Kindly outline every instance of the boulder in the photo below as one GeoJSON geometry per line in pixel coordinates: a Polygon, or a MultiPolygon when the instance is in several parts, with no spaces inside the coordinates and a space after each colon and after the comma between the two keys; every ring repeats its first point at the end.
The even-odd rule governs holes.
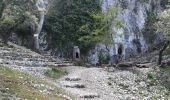
{"type": "Polygon", "coordinates": [[[64,79],[67,81],[77,81],[81,80],[81,78],[76,76],[72,77],[68,77],[64,79]]]}
{"type": "Polygon", "coordinates": [[[99,95],[96,93],[87,93],[80,95],[80,98],[89,99],[95,98],[99,98],[99,95]]]}
{"type": "Polygon", "coordinates": [[[136,64],[136,67],[141,68],[148,68],[152,66],[152,63],[146,63],[144,64],[136,64]]]}
{"type": "Polygon", "coordinates": [[[66,87],[73,88],[85,88],[85,85],[80,83],[68,83],[63,85],[66,87]]]}

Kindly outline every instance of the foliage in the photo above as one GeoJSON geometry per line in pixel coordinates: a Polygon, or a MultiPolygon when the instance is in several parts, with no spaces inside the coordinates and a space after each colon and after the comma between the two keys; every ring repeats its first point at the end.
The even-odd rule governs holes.
{"type": "Polygon", "coordinates": [[[169,41],[170,37],[170,8],[165,9],[161,14],[160,14],[158,22],[156,23],[157,31],[163,33],[163,38],[161,42],[163,44],[160,48],[159,46],[160,49],[159,54],[158,64],[161,65],[162,64],[162,60],[163,52],[166,50],[170,43],[170,39],[169,41]]]}
{"type": "Polygon", "coordinates": [[[2,20],[2,24],[11,25],[13,25],[15,22],[13,17],[11,16],[7,16],[2,20]]]}
{"type": "Polygon", "coordinates": [[[62,90],[55,86],[55,87],[49,83],[48,83],[45,81],[27,74],[19,72],[20,71],[13,70],[7,67],[0,65],[0,91],[1,89],[0,95],[1,99],[3,99],[5,100],[5,97],[7,100],[11,97],[18,97],[22,99],[32,100],[36,99],[41,100],[48,100],[49,98],[53,98],[55,100],[60,100],[64,99],[59,96],[55,94],[57,94],[62,92],[62,90]],[[44,94],[40,91],[46,90],[48,91],[47,87],[50,87],[54,90],[50,92],[48,93],[50,94],[44,94]]]}
{"type": "Polygon", "coordinates": [[[156,34],[156,28],[154,24],[157,20],[157,16],[155,12],[151,10],[152,11],[148,11],[147,14],[147,16],[145,24],[145,28],[143,30],[143,32],[142,32],[146,40],[146,42],[152,44],[154,41],[156,36],[155,32],[156,34]]]}
{"type": "Polygon", "coordinates": [[[87,45],[91,43],[95,43],[100,42],[106,44],[110,44],[112,43],[112,39],[109,39],[109,35],[110,37],[112,32],[113,31],[111,27],[113,23],[113,20],[115,21],[118,27],[120,25],[121,27],[121,22],[117,20],[117,21],[114,19],[116,19],[116,15],[117,9],[115,8],[110,7],[107,12],[102,12],[92,13],[92,15],[91,15],[94,21],[94,23],[90,24],[88,23],[84,25],[80,28],[80,32],[87,34],[87,35],[80,37],[79,41],[82,42],[87,45]]]}
{"type": "MultiPolygon", "coordinates": [[[[97,12],[101,11],[100,4],[99,0],[63,0],[59,0],[55,2],[54,7],[51,7],[51,8],[48,13],[46,18],[44,27],[47,32],[48,30],[49,36],[50,34],[52,38],[51,45],[55,48],[57,47],[59,52],[61,52],[65,54],[70,53],[72,52],[72,47],[75,45],[81,46],[79,47],[82,48],[86,49],[87,46],[82,46],[79,40],[78,40],[80,37],[85,35],[89,33],[81,32],[80,30],[81,26],[88,24],[86,23],[93,24],[94,22],[94,20],[92,15],[90,14],[93,12],[97,12]]],[[[68,54],[70,57],[71,53],[70,55],[68,54]]]]}
{"type": "Polygon", "coordinates": [[[0,32],[2,33],[11,34],[9,33],[14,32],[20,35],[20,36],[24,36],[25,34],[30,35],[31,26],[36,25],[38,20],[37,17],[37,11],[36,4],[37,0],[1,0],[0,3],[1,4],[0,9],[0,28],[1,28],[0,32]]]}
{"type": "Polygon", "coordinates": [[[99,64],[109,64],[110,59],[110,55],[102,52],[103,51],[99,52],[98,56],[99,60],[99,64]]]}
{"type": "Polygon", "coordinates": [[[149,82],[150,85],[152,85],[156,84],[157,80],[157,74],[154,72],[151,71],[147,73],[147,77],[150,81],[149,82]]]}
{"type": "Polygon", "coordinates": [[[49,77],[52,78],[59,78],[64,75],[68,74],[68,72],[59,68],[53,67],[49,70],[45,71],[45,73],[44,74],[49,77]]]}
{"type": "Polygon", "coordinates": [[[166,8],[167,8],[170,3],[170,1],[168,0],[162,0],[160,1],[161,7],[166,8]]]}
{"type": "Polygon", "coordinates": [[[147,77],[152,80],[156,79],[156,77],[155,73],[151,72],[148,72],[147,77]]]}
{"type": "Polygon", "coordinates": [[[157,28],[159,32],[163,32],[164,36],[165,41],[166,40],[169,40],[170,38],[170,9],[166,9],[168,10],[163,11],[159,17],[159,20],[156,24],[157,28]]]}
{"type": "Polygon", "coordinates": [[[102,12],[100,0],[63,0],[58,0],[54,5],[49,11],[46,18],[44,28],[49,34],[52,38],[51,44],[53,48],[57,48],[57,51],[61,53],[66,54],[67,57],[71,57],[72,49],[74,45],[76,45],[80,47],[82,54],[86,54],[88,50],[96,44],[96,42],[103,42],[109,44],[111,41],[107,38],[110,38],[109,34],[112,32],[110,28],[111,24],[112,26],[112,22],[111,20],[115,17],[116,9],[112,9],[112,11],[105,12],[102,12]]]}

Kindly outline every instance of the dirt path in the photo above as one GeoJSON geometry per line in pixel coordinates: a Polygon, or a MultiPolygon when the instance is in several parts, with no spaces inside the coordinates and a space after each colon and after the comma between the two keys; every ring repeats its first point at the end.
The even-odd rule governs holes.
{"type": "Polygon", "coordinates": [[[22,72],[25,72],[44,79],[55,85],[63,88],[68,94],[69,95],[73,95],[76,99],[81,100],[87,99],[100,100],[139,100],[148,99],[150,100],[155,99],[166,100],[167,94],[166,96],[167,91],[165,87],[161,86],[159,82],[155,84],[152,82],[156,80],[151,80],[147,78],[148,72],[150,71],[154,72],[155,71],[151,68],[139,68],[141,69],[137,68],[134,67],[130,69],[126,70],[115,70],[114,68],[114,72],[108,72],[101,68],[90,68],[71,66],[66,67],[69,73],[68,75],[63,77],[60,79],[56,80],[52,80],[45,77],[43,71],[49,69],[48,65],[49,66],[53,65],[54,66],[59,62],[63,65],[63,63],[59,61],[50,57],[43,56],[25,48],[16,46],[14,44],[14,48],[2,47],[0,47],[0,63],[9,66],[14,69],[16,69],[22,72]]]}
{"type": "Polygon", "coordinates": [[[101,68],[87,68],[71,66],[66,69],[71,73],[69,75],[62,78],[56,81],[59,85],[69,93],[73,95],[79,100],[89,99],[98,100],[139,100],[148,99],[150,100],[155,98],[156,96],[157,100],[159,98],[162,100],[166,97],[165,92],[166,94],[166,89],[160,85],[159,84],[151,86],[149,84],[147,81],[149,81],[146,76],[146,73],[152,69],[142,69],[134,68],[130,70],[125,70],[123,71],[119,70],[115,70],[115,72],[108,72],[101,68]]]}

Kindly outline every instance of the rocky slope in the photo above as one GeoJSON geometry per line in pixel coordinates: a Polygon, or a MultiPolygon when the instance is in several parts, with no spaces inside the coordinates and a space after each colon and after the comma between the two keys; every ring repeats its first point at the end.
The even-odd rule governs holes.
{"type": "MultiPolygon", "coordinates": [[[[42,80],[42,82],[45,81],[49,82],[50,84],[54,86],[54,88],[58,88],[58,85],[49,78],[45,76],[44,72],[49,69],[51,69],[52,65],[53,67],[64,66],[68,66],[73,64],[63,62],[60,60],[56,58],[51,57],[48,53],[46,55],[45,53],[41,55],[37,53],[25,48],[26,47],[19,46],[12,43],[9,43],[9,46],[5,46],[1,41],[0,43],[0,65],[6,66],[10,68],[26,74],[22,74],[25,75],[30,75],[36,79],[36,78],[42,80]]],[[[67,96],[62,94],[56,94],[58,95],[65,98],[66,99],[72,99],[67,96]]],[[[36,84],[31,84],[36,86],[34,88],[42,87],[38,84],[38,83],[36,84]]],[[[30,78],[28,81],[32,81],[30,78]]],[[[23,79],[16,79],[18,80],[22,80],[23,79]]],[[[21,76],[24,77],[26,78],[26,76],[21,76]]],[[[14,99],[15,100],[15,98],[12,98],[12,100],[14,99]]],[[[20,78],[20,76],[18,77],[20,78]]],[[[60,92],[62,92],[61,90],[60,92]]]]}
{"type": "MultiPolygon", "coordinates": [[[[0,49],[0,58],[1,64],[7,65],[11,68],[19,70],[19,71],[28,73],[32,75],[37,76],[44,79],[58,87],[60,87],[64,89],[67,95],[70,95],[79,100],[114,100],[112,99],[121,100],[130,100],[135,99],[140,100],[147,99],[151,100],[154,99],[167,100],[170,98],[169,95],[169,91],[162,84],[160,80],[156,77],[159,72],[159,68],[155,67],[154,63],[148,68],[138,68],[134,66],[132,66],[123,70],[115,68],[116,67],[111,67],[109,72],[103,68],[96,68],[94,67],[88,68],[69,65],[66,63],[61,62],[60,60],[54,59],[50,57],[41,55],[34,52],[23,47],[22,47],[12,44],[14,46],[7,47],[1,46],[0,49]],[[63,77],[59,79],[53,79],[49,78],[44,75],[44,70],[50,69],[51,64],[52,66],[63,65],[68,65],[64,69],[66,68],[69,73],[68,75],[63,77]]],[[[64,96],[70,99],[72,99],[66,96],[64,96]]]]}
{"type": "Polygon", "coordinates": [[[35,74],[36,76],[38,70],[40,73],[43,72],[43,70],[48,69],[49,69],[50,66],[68,65],[69,65],[69,63],[65,63],[58,59],[51,56],[47,53],[44,53],[41,55],[37,53],[25,48],[25,47],[15,45],[15,44],[10,43],[10,45],[11,46],[7,47],[1,44],[0,51],[0,63],[3,64],[10,66],[15,69],[17,69],[30,72],[35,74]]]}

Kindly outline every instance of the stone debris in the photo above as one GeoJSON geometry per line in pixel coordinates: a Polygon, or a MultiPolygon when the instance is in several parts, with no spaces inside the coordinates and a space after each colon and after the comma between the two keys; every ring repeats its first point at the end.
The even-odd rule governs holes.
{"type": "Polygon", "coordinates": [[[73,77],[68,77],[64,79],[67,81],[77,81],[81,80],[81,78],[76,76],[75,77],[71,76],[73,77]]]}
{"type": "Polygon", "coordinates": [[[147,63],[143,64],[136,64],[136,67],[143,68],[148,68],[153,66],[153,64],[151,63],[147,63]]]}
{"type": "Polygon", "coordinates": [[[85,88],[85,85],[81,83],[73,83],[67,82],[63,82],[62,85],[66,87],[73,88],[85,88]]]}
{"type": "Polygon", "coordinates": [[[113,72],[109,72],[105,70],[102,68],[87,68],[72,66],[71,66],[66,69],[70,72],[67,76],[66,76],[56,81],[63,87],[65,91],[74,96],[76,100],[113,100],[114,97],[114,100],[145,100],[143,99],[151,100],[155,97],[160,98],[158,99],[163,100],[163,98],[167,97],[166,93],[168,93],[168,92],[165,87],[161,86],[161,84],[150,85],[150,83],[148,83],[147,72],[151,71],[152,70],[151,66],[150,68],[142,68],[132,67],[135,69],[127,70],[117,70],[113,72]],[[86,88],[73,87],[77,83],[83,83],[84,87],[86,88]],[[80,78],[79,80],[74,81],[70,81],[70,77],[72,79],[73,77],[80,78]],[[67,86],[63,86],[64,85],[69,85],[67,86]],[[69,80],[65,79],[69,78],[69,80]],[[161,87],[161,92],[160,90],[161,87]]]}
{"type": "Polygon", "coordinates": [[[97,98],[95,97],[99,98],[99,95],[95,93],[84,93],[86,94],[82,94],[81,93],[80,98],[97,98]]]}
{"type": "MultiPolygon", "coordinates": [[[[41,55],[25,48],[17,46],[14,45],[14,48],[2,47],[0,47],[0,63],[2,64],[11,66],[13,68],[23,72],[27,72],[33,75],[38,76],[42,78],[46,78],[43,74],[44,70],[48,70],[50,67],[47,66],[56,66],[58,65],[62,67],[63,67],[67,65],[70,67],[66,67],[69,73],[67,76],[61,78],[61,79],[50,81],[51,82],[55,82],[56,86],[61,86],[68,94],[73,95],[76,99],[77,100],[109,100],[122,100],[150,100],[156,97],[161,100],[164,100],[165,97],[167,97],[167,91],[164,87],[159,84],[150,85],[149,80],[147,77],[147,72],[151,71],[152,70],[152,66],[148,63],[137,64],[138,66],[143,68],[134,67],[134,63],[128,62],[121,63],[117,65],[117,67],[124,68],[132,68],[129,70],[122,70],[116,69],[115,71],[111,72],[106,71],[102,68],[91,68],[93,67],[88,68],[72,66],[72,64],[68,62],[63,63],[63,62],[48,55],[44,56],[41,55]]],[[[36,88],[43,87],[46,87],[42,84],[38,84],[33,86],[36,88]]],[[[47,92],[47,90],[41,90],[42,93],[47,92]]],[[[47,89],[52,91],[51,87],[47,89]]],[[[0,91],[4,92],[6,91],[2,90],[0,91]]],[[[66,96],[64,95],[64,97],[68,97],[66,96]]],[[[68,96],[69,100],[72,100],[69,98],[68,96]]]]}
{"type": "Polygon", "coordinates": [[[133,67],[135,64],[132,62],[122,62],[116,65],[116,67],[120,69],[124,69],[133,67]]]}

